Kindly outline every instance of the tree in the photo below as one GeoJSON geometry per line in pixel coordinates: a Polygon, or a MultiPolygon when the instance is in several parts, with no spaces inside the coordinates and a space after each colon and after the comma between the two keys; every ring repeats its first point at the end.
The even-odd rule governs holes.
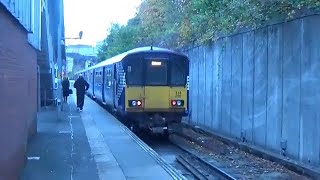
{"type": "Polygon", "coordinates": [[[123,26],[115,24],[109,29],[109,33],[99,51],[99,56],[101,60],[108,58],[138,46],[152,45],[174,49],[195,42],[202,43],[214,40],[217,33],[221,32],[228,34],[236,31],[240,28],[255,28],[261,26],[270,19],[278,18],[292,18],[292,16],[298,9],[308,8],[319,9],[320,5],[320,0],[161,0],[143,0],[135,17],[129,20],[127,25],[123,26]]]}
{"type": "Polygon", "coordinates": [[[137,25],[127,26],[122,26],[118,24],[112,24],[109,34],[105,40],[104,41],[103,45],[99,48],[98,55],[98,56],[100,60],[104,60],[111,57],[134,48],[137,38],[138,33],[137,35],[138,30],[136,26],[137,25]]]}

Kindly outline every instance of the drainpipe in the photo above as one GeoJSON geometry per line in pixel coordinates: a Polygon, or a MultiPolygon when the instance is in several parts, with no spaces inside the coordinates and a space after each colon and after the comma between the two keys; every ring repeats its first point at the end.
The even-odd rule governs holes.
{"type": "Polygon", "coordinates": [[[37,112],[39,112],[41,107],[41,92],[40,87],[41,89],[40,78],[40,67],[41,66],[37,65],[37,112]]]}
{"type": "MultiPolygon", "coordinates": [[[[62,75],[62,59],[61,46],[61,42],[62,34],[61,36],[62,24],[62,19],[61,21],[62,16],[62,12],[60,11],[59,10],[58,29],[58,36],[56,40],[57,40],[57,63],[58,69],[57,86],[57,103],[58,119],[60,119],[60,113],[63,109],[62,108],[62,87],[61,83],[62,75]]],[[[56,1],[58,4],[58,6],[61,7],[61,0],[56,1]]],[[[60,9],[62,8],[58,8],[60,9]]]]}

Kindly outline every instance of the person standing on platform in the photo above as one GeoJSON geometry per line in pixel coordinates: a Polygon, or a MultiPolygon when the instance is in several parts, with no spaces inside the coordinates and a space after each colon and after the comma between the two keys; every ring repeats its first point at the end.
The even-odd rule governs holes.
{"type": "Polygon", "coordinates": [[[68,77],[65,77],[62,82],[62,88],[63,94],[64,102],[67,102],[67,97],[68,99],[69,93],[70,83],[68,77]]]}
{"type": "Polygon", "coordinates": [[[74,88],[76,88],[77,104],[77,106],[80,112],[81,111],[83,110],[84,102],[85,92],[89,89],[89,85],[85,79],[83,77],[81,73],[80,75],[77,80],[76,80],[74,84],[74,88]]]}

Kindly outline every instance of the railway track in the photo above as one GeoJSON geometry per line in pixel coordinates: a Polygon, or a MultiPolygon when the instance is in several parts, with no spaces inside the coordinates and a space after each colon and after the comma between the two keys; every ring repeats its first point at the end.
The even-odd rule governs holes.
{"type": "Polygon", "coordinates": [[[192,170],[192,173],[196,178],[200,180],[207,179],[212,179],[231,180],[236,180],[236,178],[219,168],[208,162],[200,157],[197,156],[191,152],[191,151],[184,147],[178,144],[174,144],[178,147],[185,152],[185,156],[184,156],[182,161],[181,160],[181,156],[178,156],[177,160],[179,161],[177,162],[184,161],[189,163],[185,165],[187,165],[191,166],[190,173],[192,170]]]}
{"type": "Polygon", "coordinates": [[[159,154],[162,158],[166,160],[166,162],[170,164],[183,174],[187,179],[194,180],[192,179],[199,180],[213,180],[217,179],[226,180],[233,180],[237,179],[230,175],[219,168],[211,164],[205,160],[197,156],[185,147],[183,146],[168,140],[164,140],[156,138],[145,137],[140,135],[139,137],[147,144],[159,154]]]}
{"type": "Polygon", "coordinates": [[[200,180],[207,179],[207,176],[206,176],[194,166],[192,162],[191,162],[182,156],[180,155],[176,158],[178,162],[190,172],[191,172],[191,173],[195,178],[200,180]]]}

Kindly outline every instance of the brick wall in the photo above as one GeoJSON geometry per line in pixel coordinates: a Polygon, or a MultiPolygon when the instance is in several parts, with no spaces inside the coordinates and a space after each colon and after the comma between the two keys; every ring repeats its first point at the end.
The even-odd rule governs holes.
{"type": "Polygon", "coordinates": [[[0,180],[4,179],[9,180],[14,179],[18,179],[19,172],[23,166],[24,161],[28,135],[36,130],[36,115],[37,105],[36,99],[37,88],[36,90],[37,82],[36,80],[37,76],[37,63],[36,50],[32,46],[28,44],[27,33],[13,17],[0,5],[0,87],[0,180]]]}

